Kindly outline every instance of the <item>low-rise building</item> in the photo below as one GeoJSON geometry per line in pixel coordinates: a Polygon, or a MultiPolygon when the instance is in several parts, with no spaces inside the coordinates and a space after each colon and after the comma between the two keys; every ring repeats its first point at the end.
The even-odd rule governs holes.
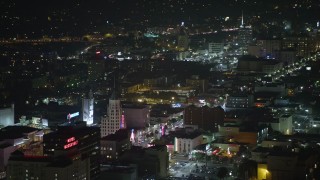
{"type": "Polygon", "coordinates": [[[201,144],[202,144],[203,137],[202,134],[196,131],[188,133],[187,131],[185,134],[182,134],[175,137],[174,142],[174,151],[178,152],[176,153],[181,153],[188,154],[196,147],[201,144]]]}
{"type": "Polygon", "coordinates": [[[7,179],[18,180],[34,179],[35,180],[55,180],[59,179],[70,180],[90,180],[90,163],[89,158],[85,158],[80,156],[79,154],[73,155],[71,157],[63,156],[54,157],[42,156],[25,156],[22,152],[16,151],[11,155],[8,163],[7,172],[7,179]]]}
{"type": "Polygon", "coordinates": [[[186,107],[184,111],[184,123],[185,127],[192,126],[190,127],[196,126],[200,129],[212,131],[217,131],[219,125],[222,125],[225,113],[223,109],[221,107],[217,107],[211,108],[207,106],[199,107],[193,106],[195,105],[191,105],[187,107],[186,107]]]}
{"type": "Polygon", "coordinates": [[[100,142],[101,150],[101,161],[102,163],[107,162],[111,162],[117,160],[123,153],[131,148],[131,144],[128,133],[126,130],[120,130],[113,134],[109,134],[108,136],[101,138],[100,142]]]}
{"type": "Polygon", "coordinates": [[[8,126],[0,130],[0,174],[4,173],[5,175],[5,170],[11,153],[18,149],[28,155],[43,155],[42,142],[42,137],[44,133],[43,130],[25,126],[8,126]]]}
{"type": "Polygon", "coordinates": [[[136,164],[138,168],[138,177],[152,177],[155,179],[163,178],[167,176],[168,169],[169,165],[169,152],[168,154],[166,145],[157,145],[144,149],[142,149],[137,147],[133,148],[129,151],[125,152],[120,158],[120,162],[125,163],[132,164],[136,164]]]}
{"type": "Polygon", "coordinates": [[[238,125],[234,126],[229,126],[219,127],[219,135],[224,137],[230,142],[234,142],[246,144],[253,146],[260,142],[265,138],[267,137],[267,131],[268,131],[266,127],[261,127],[261,128],[256,130],[251,127],[247,128],[242,127],[241,129],[238,125]]]}
{"type": "Polygon", "coordinates": [[[293,131],[293,124],[292,115],[289,115],[285,114],[278,117],[279,118],[274,118],[267,121],[261,122],[258,123],[261,124],[266,124],[270,125],[273,131],[278,131],[282,133],[283,134],[288,135],[292,135],[293,131]]]}
{"type": "Polygon", "coordinates": [[[232,94],[227,97],[227,101],[226,106],[228,108],[248,108],[254,106],[254,99],[253,95],[249,94],[232,94]]]}
{"type": "Polygon", "coordinates": [[[101,167],[101,171],[100,176],[98,179],[99,180],[103,180],[110,179],[112,176],[112,179],[121,180],[136,180],[138,179],[137,170],[137,166],[132,164],[128,165],[104,165],[101,167]]]}
{"type": "Polygon", "coordinates": [[[202,79],[197,75],[193,75],[190,79],[186,79],[186,85],[197,89],[201,91],[202,92],[206,92],[208,87],[208,80],[204,79],[202,79]]]}

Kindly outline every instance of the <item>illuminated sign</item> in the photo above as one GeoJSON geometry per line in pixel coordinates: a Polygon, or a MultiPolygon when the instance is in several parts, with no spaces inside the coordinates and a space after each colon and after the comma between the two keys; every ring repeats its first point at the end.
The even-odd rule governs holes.
{"type": "Polygon", "coordinates": [[[67,143],[69,143],[75,141],[75,137],[70,137],[72,138],[67,139],[67,143]]]}
{"type": "Polygon", "coordinates": [[[205,100],[201,99],[198,101],[202,104],[205,104],[206,103],[205,100]]]}
{"type": "Polygon", "coordinates": [[[175,103],[177,104],[172,104],[172,108],[181,108],[183,106],[179,103],[175,103]]]}
{"type": "Polygon", "coordinates": [[[161,129],[161,135],[164,136],[165,134],[165,126],[162,126],[161,129]]]}
{"type": "Polygon", "coordinates": [[[70,112],[67,116],[68,121],[69,120],[74,117],[79,116],[79,112],[77,112],[70,114],[70,112]]]}
{"type": "Polygon", "coordinates": [[[206,146],[206,150],[207,152],[210,148],[210,144],[207,144],[206,146]]]}
{"type": "Polygon", "coordinates": [[[120,128],[125,128],[125,116],[123,114],[121,117],[121,123],[120,128]]]}
{"type": "Polygon", "coordinates": [[[132,129],[131,132],[130,140],[133,144],[135,141],[134,129],[132,129]]]}
{"type": "Polygon", "coordinates": [[[68,149],[72,147],[77,145],[78,144],[78,140],[75,139],[75,137],[70,137],[72,138],[69,138],[65,141],[68,143],[64,145],[64,149],[68,149]]]}

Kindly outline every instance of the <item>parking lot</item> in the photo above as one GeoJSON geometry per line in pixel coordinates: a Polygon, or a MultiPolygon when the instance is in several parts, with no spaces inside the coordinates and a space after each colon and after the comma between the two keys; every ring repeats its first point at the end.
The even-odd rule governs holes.
{"type": "Polygon", "coordinates": [[[179,161],[175,163],[170,165],[169,172],[171,180],[172,179],[200,179],[211,180],[215,180],[219,179],[217,176],[218,169],[221,167],[226,167],[229,171],[229,178],[224,178],[227,179],[233,179],[232,168],[232,164],[222,163],[216,163],[208,162],[207,165],[203,162],[187,161],[179,161]]]}

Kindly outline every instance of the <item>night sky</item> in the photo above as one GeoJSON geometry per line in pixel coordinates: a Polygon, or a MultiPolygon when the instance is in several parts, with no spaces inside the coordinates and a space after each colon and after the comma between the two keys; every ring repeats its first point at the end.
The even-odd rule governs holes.
{"type": "Polygon", "coordinates": [[[92,1],[78,0],[62,1],[64,0],[48,1],[42,1],[38,0],[30,1],[8,1],[2,0],[0,3],[0,17],[1,37],[20,35],[33,36],[49,34],[70,35],[79,35],[98,30],[111,24],[122,25],[128,26],[133,24],[138,25],[142,25],[158,26],[171,24],[177,24],[182,21],[192,24],[202,24],[210,22],[210,19],[226,16],[235,17],[241,16],[241,10],[247,16],[259,16],[272,21],[272,19],[279,20],[279,16],[284,20],[293,20],[302,23],[308,22],[312,23],[320,19],[319,9],[320,5],[317,0],[288,0],[284,1],[272,0],[265,1],[249,0],[160,0],[155,1],[145,0],[96,0],[92,1]]]}

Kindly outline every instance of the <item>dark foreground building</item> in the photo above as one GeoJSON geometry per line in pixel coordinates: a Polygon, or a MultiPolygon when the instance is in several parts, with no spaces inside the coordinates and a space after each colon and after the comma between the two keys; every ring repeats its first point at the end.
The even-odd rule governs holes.
{"type": "Polygon", "coordinates": [[[57,131],[44,135],[43,141],[44,143],[43,151],[45,156],[56,156],[60,154],[64,154],[67,152],[71,152],[75,151],[79,152],[82,157],[88,157],[90,160],[90,176],[92,180],[99,175],[100,169],[100,129],[97,127],[87,127],[85,122],[76,122],[74,123],[66,123],[59,126],[57,131]]]}
{"type": "Polygon", "coordinates": [[[224,117],[225,113],[223,109],[221,107],[217,107],[211,108],[207,106],[199,107],[197,107],[193,105],[186,107],[184,113],[184,124],[186,127],[191,126],[189,127],[196,126],[200,129],[212,131],[217,131],[218,127],[218,125],[223,125],[224,117]]]}
{"type": "Polygon", "coordinates": [[[18,180],[26,180],[30,179],[39,180],[56,180],[60,179],[67,180],[90,180],[90,161],[88,157],[81,157],[81,154],[77,153],[68,154],[55,157],[51,156],[34,156],[24,155],[21,151],[16,151],[12,153],[8,162],[7,171],[7,179],[18,180]]]}

